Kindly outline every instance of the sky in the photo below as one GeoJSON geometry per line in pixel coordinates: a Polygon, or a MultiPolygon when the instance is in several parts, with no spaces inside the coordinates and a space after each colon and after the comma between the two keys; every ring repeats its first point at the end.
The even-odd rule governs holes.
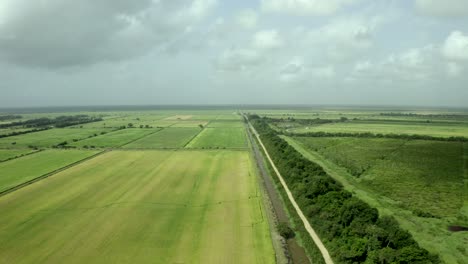
{"type": "Polygon", "coordinates": [[[169,0],[0,0],[0,107],[105,105],[256,104],[361,105],[392,105],[468,107],[468,0],[169,0]]]}

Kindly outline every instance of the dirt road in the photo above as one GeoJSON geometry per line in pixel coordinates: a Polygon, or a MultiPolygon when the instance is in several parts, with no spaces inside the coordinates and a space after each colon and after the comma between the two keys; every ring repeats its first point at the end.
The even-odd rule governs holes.
{"type": "Polygon", "coordinates": [[[313,240],[316,245],[319,249],[324,259],[327,264],[332,264],[334,263],[330,256],[328,251],[325,247],[320,239],[314,230],[298,205],[295,200],[287,185],[274,163],[269,155],[267,150],[263,144],[261,140],[259,135],[253,126],[249,122],[249,126],[251,130],[254,134],[261,146],[265,153],[267,158],[279,179],[290,201],[303,223],[305,228],[313,240]]]}

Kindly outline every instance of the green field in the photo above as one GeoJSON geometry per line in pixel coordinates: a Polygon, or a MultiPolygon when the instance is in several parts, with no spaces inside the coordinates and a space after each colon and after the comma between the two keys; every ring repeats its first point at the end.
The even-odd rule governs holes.
{"type": "Polygon", "coordinates": [[[0,139],[0,148],[12,148],[32,146],[39,147],[51,147],[62,142],[66,141],[70,143],[74,140],[80,140],[99,135],[103,132],[109,131],[109,129],[90,129],[59,128],[22,135],[3,138],[0,139]]]}
{"type": "Polygon", "coordinates": [[[89,147],[119,147],[126,144],[156,132],[159,129],[148,129],[132,128],[128,128],[130,129],[125,129],[112,132],[106,134],[76,142],[70,144],[71,146],[82,147],[86,146],[89,147]]]}
{"type": "Polygon", "coordinates": [[[0,191],[3,191],[27,181],[28,181],[83,159],[97,153],[98,152],[92,151],[68,150],[46,150],[30,155],[0,163],[0,191]]]}
{"type": "Polygon", "coordinates": [[[0,149],[0,162],[3,161],[17,157],[33,152],[33,150],[27,149],[0,149]]]}
{"type": "Polygon", "coordinates": [[[221,127],[222,128],[239,128],[244,127],[244,123],[240,121],[236,121],[232,120],[234,121],[213,121],[209,123],[208,127],[213,128],[221,127]]]}
{"type": "Polygon", "coordinates": [[[333,176],[362,199],[378,208],[381,213],[395,215],[404,228],[408,229],[419,243],[429,250],[439,254],[448,263],[461,263],[468,256],[462,245],[467,242],[460,233],[451,233],[446,230],[449,225],[458,224],[464,226],[468,226],[468,214],[466,206],[468,200],[465,183],[466,177],[464,151],[466,144],[459,142],[450,142],[418,140],[348,138],[315,138],[297,137],[288,141],[306,156],[326,168],[329,174],[333,176]]]}
{"type": "Polygon", "coordinates": [[[344,132],[349,133],[362,133],[367,132],[385,134],[406,134],[413,135],[411,134],[427,135],[437,137],[468,137],[468,124],[462,123],[451,124],[445,123],[432,124],[430,123],[416,123],[382,122],[365,122],[354,121],[350,122],[345,122],[335,123],[313,126],[304,126],[287,130],[290,132],[298,133],[317,132],[321,131],[325,132],[336,133],[344,132]]]}
{"type": "Polygon", "coordinates": [[[275,263],[275,257],[255,172],[248,152],[228,151],[112,151],[66,170],[58,174],[0,198],[0,210],[2,214],[0,221],[0,260],[5,263],[201,263],[275,263]]]}
{"type": "Polygon", "coordinates": [[[124,146],[124,148],[173,148],[179,148],[183,147],[202,130],[199,128],[193,128],[187,127],[181,128],[169,127],[162,130],[156,133],[150,135],[124,146]]]}
{"type": "Polygon", "coordinates": [[[186,146],[189,148],[247,148],[247,140],[245,132],[245,128],[206,128],[193,140],[186,146]]]}

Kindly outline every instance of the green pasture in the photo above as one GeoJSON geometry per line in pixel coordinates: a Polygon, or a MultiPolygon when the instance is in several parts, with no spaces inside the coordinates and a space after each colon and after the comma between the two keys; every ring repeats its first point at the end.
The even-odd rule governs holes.
{"type": "Polygon", "coordinates": [[[86,147],[84,146],[91,147],[119,147],[149,135],[158,131],[158,129],[148,129],[132,128],[124,129],[108,133],[104,135],[100,135],[100,136],[87,139],[70,144],[71,146],[80,147],[86,147]]]}
{"type": "Polygon", "coordinates": [[[410,124],[412,123],[366,122],[351,121],[347,122],[334,123],[312,126],[305,126],[289,129],[289,132],[299,133],[316,132],[322,131],[323,132],[338,133],[342,132],[349,133],[363,133],[367,132],[385,134],[404,134],[413,135],[413,134],[434,136],[435,137],[468,137],[468,124],[438,124],[426,123],[410,124]]]}
{"type": "Polygon", "coordinates": [[[51,147],[62,142],[66,142],[70,143],[76,140],[80,140],[100,135],[101,133],[111,131],[108,129],[89,129],[67,128],[55,128],[49,130],[31,133],[15,136],[3,138],[0,138],[0,148],[13,148],[33,146],[38,147],[51,147]]]}
{"type": "Polygon", "coordinates": [[[194,139],[186,146],[189,148],[244,148],[248,147],[246,135],[245,128],[238,128],[235,127],[231,128],[206,128],[194,139]]]}
{"type": "Polygon", "coordinates": [[[256,176],[249,152],[233,151],[112,151],[10,194],[0,198],[0,227],[0,251],[1,261],[7,263],[188,263],[275,263],[275,256],[256,176]]]}
{"type": "Polygon", "coordinates": [[[0,149],[0,162],[3,161],[17,157],[33,152],[33,150],[29,149],[0,149]]]}
{"type": "Polygon", "coordinates": [[[0,163],[0,191],[3,191],[25,182],[41,176],[47,173],[51,172],[78,161],[97,153],[96,151],[68,150],[47,150],[22,157],[3,162],[0,163]]]}
{"type": "Polygon", "coordinates": [[[138,149],[153,148],[179,148],[183,147],[193,138],[199,133],[200,133],[201,129],[192,127],[168,127],[170,128],[165,128],[160,131],[142,138],[138,140],[124,146],[124,148],[134,148],[138,149]]]}

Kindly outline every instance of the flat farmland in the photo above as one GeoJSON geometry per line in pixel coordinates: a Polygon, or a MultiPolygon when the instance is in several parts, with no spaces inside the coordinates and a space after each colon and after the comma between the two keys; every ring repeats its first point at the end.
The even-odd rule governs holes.
{"type": "Polygon", "coordinates": [[[322,132],[338,133],[342,132],[351,133],[362,133],[367,132],[385,134],[413,134],[426,135],[438,137],[455,137],[460,136],[465,138],[468,134],[468,124],[449,124],[417,123],[413,124],[409,123],[369,122],[356,122],[344,122],[320,125],[316,126],[301,127],[292,129],[290,129],[290,132],[300,133],[315,132],[324,131],[322,132]]]}
{"type": "Polygon", "coordinates": [[[0,163],[0,191],[3,191],[25,182],[31,180],[80,160],[84,159],[97,153],[98,152],[93,151],[69,150],[46,150],[19,158],[3,162],[0,163]]]}
{"type": "Polygon", "coordinates": [[[249,152],[239,151],[112,151],[87,161],[39,182],[0,198],[0,210],[2,214],[0,221],[0,260],[5,263],[210,263],[275,263],[275,256],[256,176],[249,152]]]}
{"type": "Polygon", "coordinates": [[[199,133],[200,133],[201,129],[200,128],[180,127],[182,128],[168,127],[170,128],[165,128],[158,132],[142,138],[129,144],[124,146],[124,148],[134,148],[139,149],[152,148],[179,148],[183,147],[193,138],[199,133]]]}
{"type": "Polygon", "coordinates": [[[209,123],[208,127],[212,128],[221,127],[230,128],[234,127],[236,128],[240,128],[244,127],[244,123],[241,121],[234,120],[230,121],[225,120],[223,121],[213,121],[209,123]]]}
{"type": "Polygon", "coordinates": [[[150,134],[158,131],[158,129],[148,129],[132,128],[124,129],[116,131],[95,137],[76,142],[70,144],[71,146],[82,147],[86,146],[91,147],[91,146],[98,147],[119,147],[126,144],[150,134]]]}
{"type": "Polygon", "coordinates": [[[186,146],[189,148],[246,148],[248,147],[246,135],[245,128],[237,128],[206,128],[194,139],[186,146]]]}
{"type": "Polygon", "coordinates": [[[98,135],[103,132],[111,131],[108,129],[90,129],[68,128],[57,128],[49,130],[15,136],[3,138],[0,139],[0,148],[11,148],[32,146],[41,147],[50,147],[60,143],[66,141],[70,143],[74,140],[80,140],[85,139],[91,136],[98,135]]]}
{"type": "Polygon", "coordinates": [[[33,152],[33,150],[29,149],[0,149],[0,162],[9,159],[17,157],[33,152]]]}

